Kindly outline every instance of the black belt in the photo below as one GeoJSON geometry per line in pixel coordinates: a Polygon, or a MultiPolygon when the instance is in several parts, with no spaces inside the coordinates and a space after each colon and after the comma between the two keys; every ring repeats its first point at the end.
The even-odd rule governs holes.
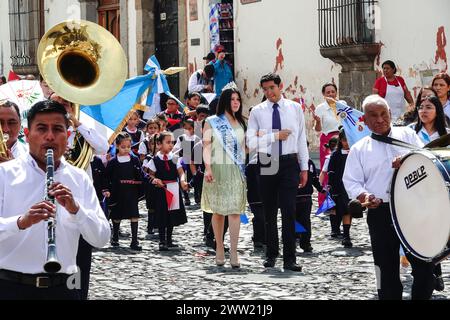
{"type": "Polygon", "coordinates": [[[26,285],[33,286],[37,288],[47,288],[61,286],[66,284],[69,277],[69,275],[65,274],[28,274],[1,269],[0,272],[0,279],[3,280],[21,284],[26,285]]]}
{"type": "Polygon", "coordinates": [[[279,160],[279,161],[290,160],[298,160],[298,154],[295,153],[291,154],[284,155],[278,156],[275,155],[273,159],[272,159],[272,155],[263,153],[259,153],[258,156],[259,159],[270,159],[276,161],[279,160]]]}

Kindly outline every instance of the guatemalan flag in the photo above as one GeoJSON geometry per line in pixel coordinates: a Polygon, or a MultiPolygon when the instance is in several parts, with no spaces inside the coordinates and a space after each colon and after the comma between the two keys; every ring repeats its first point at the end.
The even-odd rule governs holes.
{"type": "Polygon", "coordinates": [[[346,137],[350,147],[358,141],[363,138],[372,134],[368,128],[364,122],[363,116],[362,112],[356,109],[350,107],[341,101],[336,101],[336,105],[337,115],[341,118],[346,137]]]}
{"type": "Polygon", "coordinates": [[[134,108],[139,109],[143,107],[138,104],[143,93],[153,84],[154,80],[151,75],[143,75],[127,80],[119,93],[112,99],[99,105],[91,106],[80,106],[80,121],[88,126],[96,129],[99,133],[107,137],[110,143],[114,140],[117,134],[121,132],[123,127],[128,119],[130,110],[134,108]]]}

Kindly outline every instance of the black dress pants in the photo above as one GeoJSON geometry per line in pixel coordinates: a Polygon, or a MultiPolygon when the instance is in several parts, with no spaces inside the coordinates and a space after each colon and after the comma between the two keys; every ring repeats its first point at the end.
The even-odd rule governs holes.
{"type": "Polygon", "coordinates": [[[252,239],[254,243],[264,243],[265,245],[266,240],[265,221],[264,212],[262,202],[260,196],[260,191],[259,184],[260,186],[259,166],[256,164],[250,164],[246,166],[247,189],[247,199],[251,210],[254,216],[252,220],[253,230],[253,237],[252,239]]]}
{"type": "Polygon", "coordinates": [[[4,280],[0,280],[0,301],[7,300],[79,300],[81,299],[79,290],[74,290],[68,289],[66,285],[56,286],[58,287],[42,288],[37,288],[33,286],[12,282],[4,280]]]}
{"type": "Polygon", "coordinates": [[[305,228],[306,232],[301,234],[300,243],[300,247],[306,246],[311,244],[311,218],[312,200],[311,196],[305,196],[303,197],[297,197],[296,204],[296,221],[299,223],[305,228]]]}
{"type": "Polygon", "coordinates": [[[80,236],[77,255],[76,259],[79,270],[81,274],[81,283],[80,296],[82,300],[87,300],[88,298],[89,287],[90,277],[91,264],[92,260],[92,246],[85,240],[80,236]]]}
{"type": "MultiPolygon", "coordinates": [[[[367,219],[376,271],[378,295],[380,300],[402,300],[403,287],[400,279],[399,264],[399,251],[401,243],[396,233],[392,222],[390,210],[388,204],[382,204],[378,209],[369,209],[367,219]]],[[[415,257],[405,249],[404,250],[412,268],[412,274],[414,278],[411,296],[413,300],[426,300],[431,298],[435,285],[433,273],[434,268],[434,264],[430,262],[426,262],[415,257]]]]}
{"type": "Polygon", "coordinates": [[[296,208],[296,198],[300,177],[300,169],[297,158],[288,158],[286,159],[280,159],[278,165],[278,171],[272,175],[265,175],[264,172],[269,165],[260,164],[261,173],[260,178],[260,192],[265,214],[266,236],[266,243],[267,247],[266,254],[266,258],[276,258],[279,253],[279,241],[277,224],[278,208],[281,208],[282,225],[283,259],[285,265],[291,264],[296,262],[295,222],[296,208]]]}

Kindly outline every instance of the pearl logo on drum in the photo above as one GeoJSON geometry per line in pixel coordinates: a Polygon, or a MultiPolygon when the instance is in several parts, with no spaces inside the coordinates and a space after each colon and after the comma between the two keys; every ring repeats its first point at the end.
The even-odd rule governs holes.
{"type": "Polygon", "coordinates": [[[410,189],[423,180],[428,176],[424,166],[421,166],[420,168],[406,176],[404,179],[406,187],[408,190],[410,189]]]}

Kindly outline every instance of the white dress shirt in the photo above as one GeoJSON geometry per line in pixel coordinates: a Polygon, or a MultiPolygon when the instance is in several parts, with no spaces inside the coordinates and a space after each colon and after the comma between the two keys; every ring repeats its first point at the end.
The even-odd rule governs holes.
{"type": "MultiPolygon", "coordinates": [[[[17,223],[19,217],[25,215],[30,208],[44,199],[46,176],[45,172],[39,168],[34,159],[29,154],[0,165],[0,269],[32,274],[44,273],[43,267],[47,256],[47,224],[44,220],[25,230],[19,230],[17,223]]],[[[63,207],[57,204],[56,244],[58,259],[62,266],[61,273],[72,274],[77,272],[76,257],[80,233],[86,241],[95,247],[104,247],[110,239],[110,227],[100,206],[92,183],[84,171],[68,164],[64,159],[54,174],[55,181],[61,183],[69,188],[80,208],[76,215],[72,215],[63,207]]]]}
{"type": "MultiPolygon", "coordinates": [[[[157,172],[157,170],[153,159],[146,164],[146,167],[152,171],[153,172],[157,172]]],[[[177,169],[178,169],[182,168],[181,157],[179,157],[176,165],[177,169]]],[[[170,152],[168,155],[167,153],[168,161],[172,161],[172,160],[174,157],[175,156],[173,152],[170,152]]],[[[158,159],[164,160],[164,155],[160,152],[158,152],[156,156],[160,158],[158,159]]]]}
{"type": "MultiPolygon", "coordinates": [[[[341,121],[339,117],[336,117],[333,110],[326,101],[325,103],[320,104],[315,111],[316,116],[320,117],[322,128],[322,132],[326,135],[330,134],[328,133],[339,131],[339,126],[341,125],[341,121]]],[[[346,103],[343,101],[339,101],[344,103],[346,103]]]]}
{"type": "Polygon", "coordinates": [[[207,87],[207,83],[206,83],[204,78],[203,77],[203,70],[199,69],[191,75],[191,76],[188,83],[188,91],[189,93],[196,92],[200,92],[206,88],[207,87]]]}
{"type": "MultiPolygon", "coordinates": [[[[106,137],[101,135],[94,129],[90,128],[82,124],[75,129],[71,126],[69,129],[70,134],[68,138],[68,146],[70,149],[74,148],[74,143],[77,131],[83,136],[86,141],[92,148],[95,155],[102,155],[107,153],[109,149],[109,143],[106,137]]],[[[86,169],[86,172],[92,181],[92,169],[90,163],[86,169]]]]}
{"type": "Polygon", "coordinates": [[[23,143],[18,140],[17,140],[15,144],[12,146],[11,151],[12,154],[14,159],[16,159],[22,156],[27,154],[29,150],[28,145],[27,143],[23,143]]]}
{"type": "MultiPolygon", "coordinates": [[[[307,144],[305,129],[305,123],[303,111],[301,105],[293,101],[282,98],[278,103],[282,129],[292,131],[287,140],[282,142],[282,154],[298,154],[298,158],[301,171],[308,171],[308,166],[309,154],[307,144]]],[[[257,152],[271,154],[272,143],[275,143],[275,133],[272,132],[272,125],[273,103],[268,100],[255,107],[251,111],[248,125],[247,138],[247,142],[250,150],[256,150],[257,152]]]]}
{"type": "MultiPolygon", "coordinates": [[[[351,199],[355,199],[363,193],[375,194],[376,198],[382,199],[386,203],[390,202],[389,191],[392,178],[394,171],[392,167],[392,162],[396,157],[404,155],[411,151],[409,149],[392,145],[377,141],[368,136],[362,139],[353,145],[347,158],[343,179],[346,190],[351,199]]],[[[417,135],[411,128],[403,127],[392,127],[389,136],[390,137],[403,141],[419,147],[423,147],[423,143],[417,135]]]]}

